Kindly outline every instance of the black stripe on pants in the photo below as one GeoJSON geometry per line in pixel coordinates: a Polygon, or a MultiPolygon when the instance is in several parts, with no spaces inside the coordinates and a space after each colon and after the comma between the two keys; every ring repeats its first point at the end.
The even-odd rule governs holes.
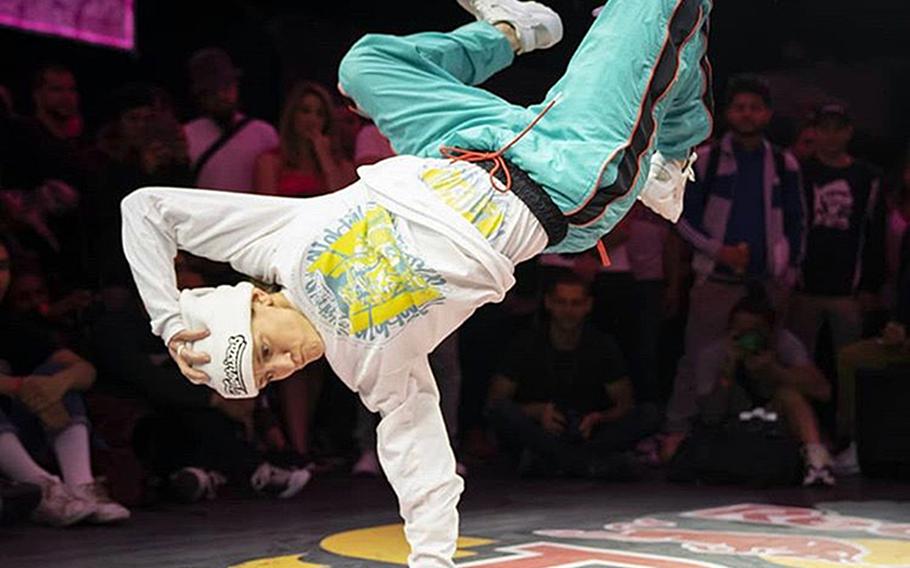
{"type": "Polygon", "coordinates": [[[596,221],[612,201],[628,192],[634,185],[640,169],[640,161],[642,156],[650,146],[656,126],[654,115],[655,107],[662,98],[667,95],[679,69],[681,52],[684,46],[693,35],[702,15],[701,0],[684,0],[677,8],[669,24],[669,37],[664,46],[654,70],[643,101],[639,121],[632,133],[629,146],[623,152],[618,167],[617,179],[613,184],[598,189],[595,194],[581,210],[569,216],[570,224],[581,226],[596,221]]]}

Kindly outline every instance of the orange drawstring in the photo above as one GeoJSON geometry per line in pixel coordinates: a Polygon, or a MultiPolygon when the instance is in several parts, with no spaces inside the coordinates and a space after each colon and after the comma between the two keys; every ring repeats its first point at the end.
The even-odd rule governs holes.
{"type": "Polygon", "coordinates": [[[559,96],[555,96],[535,118],[532,122],[508,143],[497,151],[479,151],[447,146],[443,146],[439,149],[442,155],[453,161],[479,162],[492,160],[494,164],[489,173],[491,184],[497,191],[507,192],[511,189],[512,178],[509,170],[502,155],[506,151],[516,143],[540,121],[543,117],[559,100],[559,96]],[[504,187],[494,175],[501,170],[506,179],[504,187]]]}
{"type": "Polygon", "coordinates": [[[596,247],[598,253],[603,267],[608,267],[612,264],[606,248],[602,240],[598,240],[596,247]]]}

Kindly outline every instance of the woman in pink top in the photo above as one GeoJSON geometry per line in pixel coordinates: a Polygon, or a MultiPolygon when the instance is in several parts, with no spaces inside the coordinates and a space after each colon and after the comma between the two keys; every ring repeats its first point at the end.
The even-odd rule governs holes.
{"type": "Polygon", "coordinates": [[[351,160],[343,156],[337,139],[334,135],[333,102],[326,89],[316,83],[300,82],[294,86],[286,100],[279,127],[280,147],[261,154],[257,160],[255,174],[255,189],[257,193],[287,196],[314,196],[329,193],[352,183],[357,178],[351,160]]]}

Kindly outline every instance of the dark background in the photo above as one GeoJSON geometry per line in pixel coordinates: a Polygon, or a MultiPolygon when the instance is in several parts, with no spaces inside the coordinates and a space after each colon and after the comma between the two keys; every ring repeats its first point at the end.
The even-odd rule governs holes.
{"type": "MultiPolygon", "coordinates": [[[[59,61],[75,69],[90,126],[103,118],[107,92],[129,80],[146,79],[159,83],[173,93],[184,119],[193,115],[185,90],[185,59],[197,48],[215,44],[228,50],[243,69],[242,96],[246,109],[253,115],[275,121],[284,88],[295,78],[305,77],[333,85],[338,62],[348,47],[367,31],[398,33],[449,29],[471,20],[453,0],[427,0],[419,2],[268,0],[137,0],[137,51],[129,53],[0,28],[0,82],[12,88],[19,112],[30,112],[28,85],[31,71],[41,62],[59,61]]],[[[771,135],[785,144],[795,123],[811,106],[827,100],[847,102],[856,116],[859,133],[856,150],[886,165],[904,152],[910,123],[908,108],[910,57],[908,46],[910,2],[898,0],[717,0],[714,8],[710,51],[719,94],[731,73],[760,72],[772,80],[779,116],[771,135]]],[[[559,74],[592,20],[590,11],[602,2],[594,0],[549,0],[549,4],[562,14],[566,29],[566,40],[551,50],[522,57],[515,66],[494,78],[486,87],[513,101],[525,104],[538,101],[559,74]]]]}

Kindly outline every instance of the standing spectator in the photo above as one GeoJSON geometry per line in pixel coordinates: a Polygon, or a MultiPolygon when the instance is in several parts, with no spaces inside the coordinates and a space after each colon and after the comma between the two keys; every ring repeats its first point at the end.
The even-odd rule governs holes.
{"type": "Polygon", "coordinates": [[[264,152],[279,146],[278,135],[273,127],[266,122],[243,115],[239,110],[239,94],[238,81],[240,73],[226,52],[218,48],[204,48],[194,53],[188,63],[191,91],[197,102],[201,116],[185,125],[185,129],[196,186],[201,188],[248,192],[254,189],[254,170],[257,157],[264,152]]]}
{"type": "Polygon", "coordinates": [[[31,182],[19,186],[23,189],[29,189],[48,179],[62,180],[80,190],[84,187],[91,170],[88,153],[90,146],[84,135],[84,122],[80,109],[80,98],[75,75],[69,68],[58,64],[49,64],[41,67],[34,73],[32,85],[32,98],[34,106],[34,117],[26,122],[27,128],[26,139],[22,140],[22,151],[27,153],[21,157],[31,161],[21,165],[31,172],[31,182]]]}
{"type": "Polygon", "coordinates": [[[105,156],[91,189],[85,194],[86,215],[92,221],[88,239],[91,246],[99,282],[102,287],[119,286],[131,286],[132,279],[122,251],[121,236],[120,201],[133,190],[147,185],[188,186],[192,184],[187,145],[183,130],[165,104],[166,94],[152,85],[128,84],[114,92],[111,103],[113,118],[103,128],[98,142],[99,152],[105,156]]]}
{"type": "Polygon", "coordinates": [[[803,165],[809,160],[815,156],[818,140],[818,134],[816,122],[813,116],[813,120],[808,120],[801,125],[792,144],[789,148],[790,153],[803,165]]]}
{"type": "Polygon", "coordinates": [[[638,401],[653,401],[659,399],[662,390],[659,383],[661,352],[659,348],[664,319],[677,313],[681,286],[681,275],[678,246],[675,242],[678,238],[668,222],[642,205],[637,203],[628,216],[626,247],[634,281],[634,309],[637,332],[637,376],[636,392],[638,401]]]}
{"type": "Polygon", "coordinates": [[[910,151],[905,156],[900,166],[891,178],[884,196],[887,204],[886,234],[885,241],[886,275],[882,296],[882,300],[886,308],[891,310],[895,309],[897,302],[898,278],[901,268],[901,253],[903,241],[910,223],[910,151]]]}
{"type": "MultiPolygon", "coordinates": [[[[0,375],[0,471],[14,481],[33,483],[42,487],[42,502],[33,513],[33,521],[56,526],[70,525],[85,519],[99,523],[121,521],[130,517],[129,511],[109,498],[104,487],[93,477],[90,460],[89,432],[83,399],[79,393],[88,389],[95,379],[95,367],[74,352],[55,343],[48,331],[11,313],[5,307],[0,312],[0,355],[4,367],[0,375]],[[53,453],[62,475],[63,481],[39,465],[26,447],[36,454],[53,453]]],[[[10,282],[9,253],[5,246],[0,244],[0,299],[5,297],[10,282]]]]}
{"type": "Polygon", "coordinates": [[[623,356],[613,339],[587,324],[593,307],[593,298],[586,280],[569,271],[555,277],[545,295],[544,304],[550,321],[540,328],[526,330],[517,336],[492,384],[489,399],[489,415],[501,442],[507,447],[521,451],[520,471],[537,473],[542,466],[551,472],[596,477],[622,476],[629,472],[616,454],[632,449],[637,441],[652,433],[659,425],[656,409],[650,405],[635,405],[634,391],[623,356]]]}
{"type": "Polygon", "coordinates": [[[697,418],[710,423],[738,420],[740,413],[758,407],[769,407],[779,412],[796,437],[803,445],[806,469],[803,485],[834,485],[835,481],[831,469],[832,461],[827,449],[821,442],[819,423],[812,406],[812,401],[827,401],[830,397],[830,387],[821,372],[813,363],[805,348],[795,336],[786,330],[775,327],[775,313],[763,291],[758,289],[740,300],[731,311],[726,336],[717,339],[700,352],[694,363],[695,381],[695,396],[686,401],[686,405],[677,411],[690,422],[697,418]]]}
{"type": "Polygon", "coordinates": [[[829,105],[821,109],[817,115],[818,142],[816,156],[804,165],[804,189],[808,212],[808,227],[804,260],[791,308],[789,326],[814,356],[818,331],[826,321],[830,325],[835,351],[859,339],[863,328],[863,311],[874,307],[884,279],[884,203],[879,194],[879,174],[872,166],[849,155],[848,147],[853,134],[853,126],[845,108],[839,105],[829,105]]]}
{"type": "Polygon", "coordinates": [[[280,124],[280,146],[260,154],[255,163],[255,192],[275,195],[308,197],[325,194],[345,187],[356,180],[356,174],[350,159],[344,155],[339,134],[336,130],[333,100],[324,87],[311,82],[299,82],[290,92],[285,102],[280,124]]]}
{"type": "Polygon", "coordinates": [[[726,119],[730,130],[720,141],[700,148],[697,179],[686,188],[684,213],[678,225],[679,232],[695,249],[692,266],[696,279],[691,291],[689,315],[685,335],[685,350],[679,365],[667,414],[667,428],[671,435],[665,438],[664,455],[673,453],[681,437],[679,433],[685,426],[681,410],[695,395],[693,365],[696,357],[711,342],[722,335],[731,309],[746,294],[749,283],[758,283],[767,289],[771,298],[780,299],[792,285],[800,262],[804,228],[804,205],[798,164],[793,157],[770,144],[763,134],[772,116],[770,91],[762,81],[749,77],[738,77],[731,80],[726,97],[726,119]]]}

